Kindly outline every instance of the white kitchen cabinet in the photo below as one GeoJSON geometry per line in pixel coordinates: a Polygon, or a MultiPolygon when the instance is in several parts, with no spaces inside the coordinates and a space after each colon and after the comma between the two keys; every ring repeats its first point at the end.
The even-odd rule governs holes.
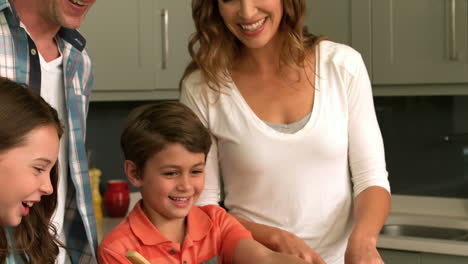
{"type": "Polygon", "coordinates": [[[189,55],[187,49],[188,39],[194,28],[191,13],[191,0],[135,0],[131,1],[113,0],[111,9],[106,1],[97,1],[88,14],[80,30],[87,40],[87,47],[94,65],[95,81],[91,99],[94,101],[178,99],[178,84],[184,70],[189,61],[189,55]]]}
{"type": "Polygon", "coordinates": [[[468,0],[381,0],[377,1],[367,0],[311,0],[307,2],[308,11],[306,21],[311,32],[328,36],[332,40],[350,45],[361,53],[371,77],[375,95],[439,95],[468,94],[468,0]]]}
{"type": "Polygon", "coordinates": [[[319,35],[327,36],[330,40],[344,44],[351,45],[351,23],[349,23],[351,16],[350,7],[351,9],[351,4],[350,0],[310,0],[306,2],[307,11],[306,16],[306,24],[308,27],[309,32],[319,35]]]}
{"type": "Polygon", "coordinates": [[[307,7],[306,22],[309,32],[319,35],[325,36],[333,41],[349,45],[360,52],[366,65],[368,72],[372,77],[372,45],[371,38],[372,34],[371,11],[371,0],[361,0],[357,1],[349,0],[310,0],[306,2],[307,7]]]}
{"type": "Polygon", "coordinates": [[[468,0],[381,0],[372,2],[372,52],[373,80],[374,84],[435,84],[468,83],[468,0]]]}
{"type": "Polygon", "coordinates": [[[157,34],[156,38],[161,41],[157,41],[157,49],[156,56],[158,64],[156,68],[157,72],[156,87],[159,89],[169,89],[178,88],[180,79],[186,67],[190,61],[190,57],[188,51],[188,44],[190,35],[195,31],[195,29],[191,13],[191,0],[158,0],[160,25],[157,28],[157,34]],[[167,23],[167,27],[165,28],[164,18],[163,14],[166,14],[168,18],[167,23]],[[166,65],[163,65],[165,61],[166,65]]]}

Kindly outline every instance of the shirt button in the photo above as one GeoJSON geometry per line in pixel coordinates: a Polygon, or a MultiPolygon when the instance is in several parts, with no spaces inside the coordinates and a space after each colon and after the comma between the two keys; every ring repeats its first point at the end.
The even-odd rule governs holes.
{"type": "Polygon", "coordinates": [[[183,261],[183,264],[187,264],[187,261],[183,261]]]}
{"type": "Polygon", "coordinates": [[[172,255],[176,254],[176,251],[173,249],[172,249],[168,252],[172,255]]]}
{"type": "Polygon", "coordinates": [[[35,50],[34,48],[30,50],[30,52],[32,55],[36,55],[37,53],[36,48],[35,50]]]}

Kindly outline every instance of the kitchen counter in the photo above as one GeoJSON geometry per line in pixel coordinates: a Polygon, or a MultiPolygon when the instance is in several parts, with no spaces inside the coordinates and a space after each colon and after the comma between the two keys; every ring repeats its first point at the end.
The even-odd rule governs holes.
{"type": "MultiPolygon", "coordinates": [[[[416,197],[396,195],[392,197],[392,211],[385,224],[402,224],[463,229],[468,229],[468,200],[462,199],[437,198],[431,197],[416,197]]],[[[377,245],[378,248],[382,248],[422,252],[426,252],[451,255],[468,256],[468,241],[458,241],[435,239],[413,237],[401,236],[380,235],[377,245]]]]}
{"type": "MultiPolygon", "coordinates": [[[[421,238],[415,237],[380,235],[377,245],[378,248],[382,248],[403,250],[421,252],[425,252],[443,254],[453,255],[468,256],[468,241],[458,241],[435,239],[421,238]]],[[[416,215],[412,214],[391,214],[387,220],[386,224],[403,224],[420,225],[438,227],[443,227],[464,229],[468,229],[468,219],[439,216],[416,215]]]]}

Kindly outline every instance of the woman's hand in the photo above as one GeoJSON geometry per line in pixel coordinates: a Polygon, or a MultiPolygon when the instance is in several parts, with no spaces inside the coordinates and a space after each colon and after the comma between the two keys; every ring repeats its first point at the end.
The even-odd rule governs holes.
{"type": "Polygon", "coordinates": [[[355,200],[355,210],[354,208],[355,224],[352,233],[348,240],[348,244],[345,254],[345,264],[382,264],[384,263],[376,247],[378,236],[390,210],[390,196],[388,191],[382,187],[374,186],[365,190],[358,195],[355,200]]]}
{"type": "Polygon", "coordinates": [[[305,260],[309,263],[318,264],[326,264],[324,260],[320,256],[320,255],[311,248],[301,239],[295,235],[291,233],[281,229],[273,228],[269,236],[270,240],[267,246],[274,251],[295,256],[305,260]]]}
{"type": "Polygon", "coordinates": [[[345,264],[384,264],[384,263],[376,247],[376,243],[377,239],[376,238],[367,236],[352,234],[348,241],[348,245],[345,254],[345,264]]]}

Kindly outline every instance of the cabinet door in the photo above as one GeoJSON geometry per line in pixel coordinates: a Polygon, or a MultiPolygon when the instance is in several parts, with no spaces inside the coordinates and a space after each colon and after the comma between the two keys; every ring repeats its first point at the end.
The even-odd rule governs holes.
{"type": "Polygon", "coordinates": [[[113,0],[111,1],[97,1],[87,14],[85,21],[80,30],[87,40],[87,48],[89,52],[94,66],[95,80],[93,91],[105,92],[110,91],[127,91],[152,90],[155,86],[154,32],[152,18],[154,9],[152,1],[146,0],[113,0]]]}
{"type": "Polygon", "coordinates": [[[421,256],[421,264],[467,264],[468,262],[468,257],[458,256],[448,255],[436,254],[422,253],[421,256]]]}
{"type": "Polygon", "coordinates": [[[468,83],[468,12],[466,0],[380,0],[372,2],[372,50],[373,84],[405,84],[468,83]]]}
{"type": "Polygon", "coordinates": [[[156,44],[157,75],[156,84],[157,89],[178,89],[180,79],[186,67],[190,61],[190,57],[188,51],[188,44],[190,36],[195,30],[191,12],[191,0],[158,0],[155,18],[156,30],[155,29],[157,39],[156,44]]]}
{"type": "Polygon", "coordinates": [[[398,250],[380,249],[379,248],[379,252],[385,264],[422,264],[420,261],[420,253],[416,252],[402,251],[398,250]]]}
{"type": "Polygon", "coordinates": [[[310,32],[319,35],[325,35],[332,41],[349,45],[361,53],[369,73],[372,74],[371,53],[371,47],[372,43],[370,39],[371,35],[371,7],[373,3],[371,0],[361,0],[357,1],[347,0],[311,0],[306,2],[307,7],[306,20],[306,24],[310,32]]]}
{"type": "Polygon", "coordinates": [[[349,22],[351,18],[350,7],[350,0],[311,0],[306,2],[307,7],[306,22],[309,32],[319,35],[327,36],[330,40],[350,45],[351,43],[351,26],[349,22]]]}

